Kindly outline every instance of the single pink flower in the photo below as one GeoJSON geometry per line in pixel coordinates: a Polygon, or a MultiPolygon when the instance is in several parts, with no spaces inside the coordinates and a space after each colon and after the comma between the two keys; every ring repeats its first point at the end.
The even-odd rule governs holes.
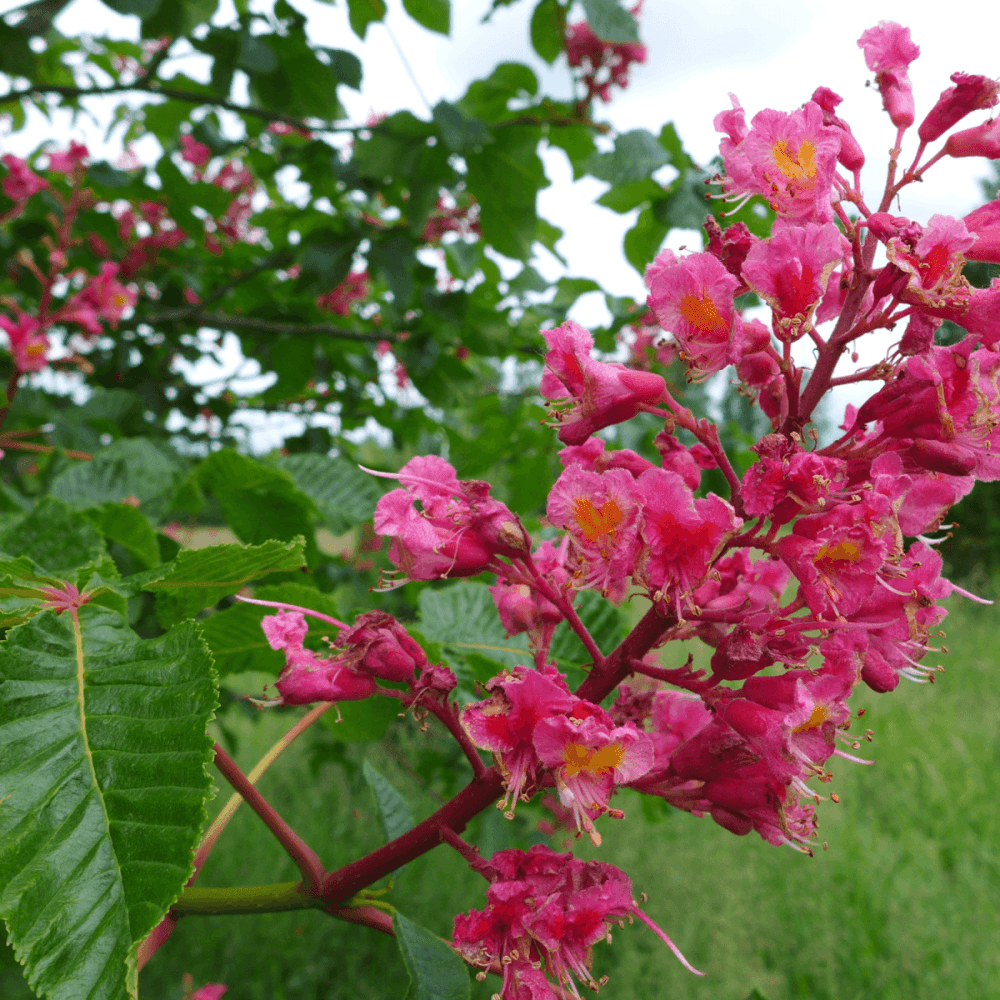
{"type": "Polygon", "coordinates": [[[15,365],[21,372],[38,371],[46,367],[49,349],[51,345],[38,320],[28,314],[19,312],[16,323],[0,313],[0,326],[8,335],[9,349],[13,357],[15,365]]]}
{"type": "Polygon", "coordinates": [[[824,114],[819,105],[810,101],[801,109],[789,114],[770,109],[763,110],[752,118],[751,128],[745,139],[723,156],[725,165],[724,190],[732,197],[763,195],[778,214],[796,222],[830,222],[833,218],[831,199],[833,180],[842,143],[840,129],[823,123],[824,114]]]}
{"type": "Polygon", "coordinates": [[[49,187],[49,183],[31,170],[25,161],[11,154],[0,157],[0,162],[9,170],[2,182],[2,189],[5,195],[13,201],[23,203],[40,191],[49,187]]]}
{"type": "Polygon", "coordinates": [[[603,473],[589,472],[577,465],[570,465],[559,477],[549,494],[546,513],[551,525],[568,532],[571,539],[569,561],[574,587],[598,589],[614,602],[623,598],[638,555],[637,533],[640,503],[636,480],[625,469],[613,469],[603,473]]]}
{"type": "Polygon", "coordinates": [[[49,161],[48,169],[60,173],[71,175],[84,165],[89,156],[89,151],[85,145],[71,141],[69,149],[64,151],[52,151],[48,153],[49,161]]]}
{"type": "Polygon", "coordinates": [[[858,41],[858,46],[863,49],[867,68],[876,74],[876,81],[883,98],[883,105],[896,128],[904,128],[914,124],[915,114],[912,86],[907,73],[909,64],[919,56],[921,49],[911,40],[910,30],[894,22],[882,20],[876,27],[866,30],[858,41]]]}
{"type": "Polygon", "coordinates": [[[628,369],[623,365],[599,362],[589,357],[594,343],[591,334],[571,320],[559,327],[542,333],[549,347],[540,387],[541,395],[556,404],[552,409],[554,419],[559,426],[559,439],[566,445],[581,445],[590,435],[604,427],[623,422],[635,416],[643,405],[653,405],[661,400],[665,387],[664,378],[653,373],[628,369]]]}
{"type": "Polygon", "coordinates": [[[957,158],[973,156],[980,156],[992,159],[1000,158],[1000,117],[951,135],[944,146],[944,154],[957,158]]]}
{"type": "Polygon", "coordinates": [[[663,329],[672,334],[680,347],[680,354],[693,378],[704,378],[738,361],[742,353],[742,322],[734,306],[733,299],[741,283],[713,253],[697,253],[678,258],[670,249],[662,251],[647,269],[645,279],[650,292],[647,302],[663,329]]]}
{"type": "Polygon", "coordinates": [[[742,523],[728,503],[713,494],[695,501],[691,491],[677,473],[655,468],[643,474],[637,482],[638,493],[643,509],[640,524],[640,537],[644,547],[641,566],[636,568],[636,574],[649,591],[677,606],[679,612],[682,598],[687,598],[704,580],[713,558],[723,543],[742,523]]]}
{"type": "Polygon", "coordinates": [[[938,100],[919,127],[918,134],[921,142],[926,143],[934,141],[972,111],[993,107],[997,104],[1000,85],[996,80],[985,76],[955,72],[950,78],[955,85],[942,92],[938,100]]]}
{"type": "Polygon", "coordinates": [[[834,126],[840,130],[841,148],[837,160],[848,170],[855,174],[864,166],[865,157],[860,145],[854,136],[848,123],[835,114],[836,108],[841,104],[843,99],[829,88],[819,86],[810,98],[823,110],[823,125],[834,126]]]}
{"type": "Polygon", "coordinates": [[[963,218],[967,231],[977,236],[977,240],[965,252],[966,259],[1000,264],[1000,196],[997,199],[982,206],[963,218]]]}
{"type": "Polygon", "coordinates": [[[210,148],[194,139],[189,133],[180,135],[181,155],[182,159],[200,169],[207,165],[212,156],[210,148]]]}
{"type": "Polygon", "coordinates": [[[898,237],[889,239],[887,246],[887,257],[907,278],[905,300],[934,308],[965,307],[970,295],[968,284],[961,274],[965,261],[965,252],[977,242],[976,234],[970,234],[962,220],[934,214],[918,240],[911,247],[905,239],[898,237]]]}
{"type": "Polygon", "coordinates": [[[638,779],[651,768],[654,757],[653,746],[648,736],[631,725],[615,728],[604,712],[580,718],[561,715],[542,719],[533,731],[532,740],[541,763],[552,771],[561,803],[573,811],[578,830],[588,835],[595,844],[600,844],[601,838],[594,828],[591,816],[607,812],[621,819],[622,811],[611,809],[608,803],[615,787],[638,779]]]}
{"type": "Polygon", "coordinates": [[[782,341],[792,342],[812,330],[813,312],[826,291],[828,281],[834,269],[850,251],[850,246],[833,223],[784,226],[767,240],[758,242],[748,253],[742,269],[744,279],[772,309],[774,334],[782,341]]]}

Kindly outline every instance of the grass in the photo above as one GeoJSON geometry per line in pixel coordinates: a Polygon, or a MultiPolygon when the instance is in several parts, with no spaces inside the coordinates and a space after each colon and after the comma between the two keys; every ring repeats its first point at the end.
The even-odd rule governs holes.
{"type": "MultiPolygon", "coordinates": [[[[604,846],[578,852],[618,864],[649,897],[645,909],[708,976],[700,980],[685,972],[648,930],[636,925],[614,933],[614,945],[595,948],[595,973],[610,975],[604,999],[745,1000],[755,987],[771,1000],[807,997],[813,1000],[924,1000],[995,995],[1000,976],[1000,671],[996,638],[1000,611],[952,600],[945,673],[933,689],[904,683],[893,696],[877,696],[859,688],[853,705],[867,709],[866,723],[875,731],[874,768],[838,761],[834,784],[842,804],[822,803],[820,834],[830,845],[812,859],[764,844],[755,834],[738,839],[709,821],[676,813],[661,821],[644,820],[638,801],[625,796],[626,821],[603,823],[604,846]]],[[[399,999],[405,993],[406,974],[393,941],[371,931],[308,912],[225,918],[187,918],[142,975],[141,996],[150,1000],[178,1000],[185,971],[197,983],[228,982],[233,1000],[399,999]]],[[[303,740],[261,782],[262,789],[331,866],[379,844],[381,837],[368,793],[360,778],[331,760],[313,768],[303,740]]],[[[405,914],[445,936],[455,911],[481,905],[483,884],[443,847],[408,866],[390,897],[405,914]]],[[[236,817],[206,866],[201,885],[247,884],[294,879],[295,870],[245,807],[236,817]]],[[[287,718],[265,713],[236,723],[238,762],[248,769],[288,724],[287,718]]],[[[363,748],[410,798],[419,817],[436,804],[378,745],[363,748]]],[[[29,995],[17,971],[0,964],[0,997],[25,1000],[29,995]]],[[[485,1000],[497,984],[472,984],[476,1000],[485,1000]]]]}

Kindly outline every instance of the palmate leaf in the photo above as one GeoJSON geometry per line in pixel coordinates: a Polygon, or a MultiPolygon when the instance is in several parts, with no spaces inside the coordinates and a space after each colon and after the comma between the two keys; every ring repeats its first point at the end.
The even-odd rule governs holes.
{"type": "Polygon", "coordinates": [[[217,705],[217,684],[210,655],[193,622],[182,624],[158,639],[140,640],[117,613],[86,604],[77,615],[47,611],[9,632],[0,649],[0,915],[7,924],[10,941],[35,993],[51,1000],[117,1000],[136,996],[135,947],[161,919],[193,870],[192,855],[206,816],[204,805],[212,784],[206,769],[213,756],[206,726],[217,705]]]}

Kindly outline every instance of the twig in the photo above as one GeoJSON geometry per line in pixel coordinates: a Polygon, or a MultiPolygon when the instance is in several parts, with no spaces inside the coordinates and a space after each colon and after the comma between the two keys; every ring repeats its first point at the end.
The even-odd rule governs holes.
{"type": "Polygon", "coordinates": [[[303,334],[320,334],[341,339],[374,343],[394,339],[385,333],[375,334],[360,333],[325,324],[309,324],[274,321],[251,317],[236,316],[220,313],[209,313],[181,308],[150,315],[135,317],[134,324],[143,323],[153,324],[166,322],[187,321],[221,329],[251,329],[274,333],[303,334]]]}
{"type": "Polygon", "coordinates": [[[326,872],[315,853],[288,825],[271,805],[251,783],[217,742],[215,748],[215,763],[222,774],[264,822],[298,867],[311,891],[316,891],[321,884],[326,872]]]}

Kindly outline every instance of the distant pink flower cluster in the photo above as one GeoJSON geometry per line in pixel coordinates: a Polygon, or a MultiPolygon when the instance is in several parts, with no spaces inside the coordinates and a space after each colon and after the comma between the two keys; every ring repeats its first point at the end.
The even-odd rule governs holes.
{"type": "Polygon", "coordinates": [[[465,203],[458,203],[451,197],[442,195],[427,219],[422,237],[423,242],[431,244],[440,244],[445,233],[454,232],[461,236],[481,236],[481,229],[479,221],[479,204],[470,196],[466,196],[465,203]]]}
{"type": "Polygon", "coordinates": [[[316,303],[319,308],[345,317],[350,314],[352,305],[357,302],[361,302],[369,298],[372,292],[371,278],[368,270],[353,270],[333,289],[317,298],[316,303]]]}
{"type": "MultiPolygon", "coordinates": [[[[608,42],[601,39],[593,30],[587,20],[567,26],[565,48],[569,66],[583,71],[582,81],[587,90],[586,103],[591,102],[596,96],[606,103],[610,102],[612,85],[624,90],[629,85],[629,73],[632,65],[645,63],[648,49],[643,44],[636,42],[608,42]]],[[[634,16],[638,16],[642,6],[641,2],[630,11],[634,16]]]]}

